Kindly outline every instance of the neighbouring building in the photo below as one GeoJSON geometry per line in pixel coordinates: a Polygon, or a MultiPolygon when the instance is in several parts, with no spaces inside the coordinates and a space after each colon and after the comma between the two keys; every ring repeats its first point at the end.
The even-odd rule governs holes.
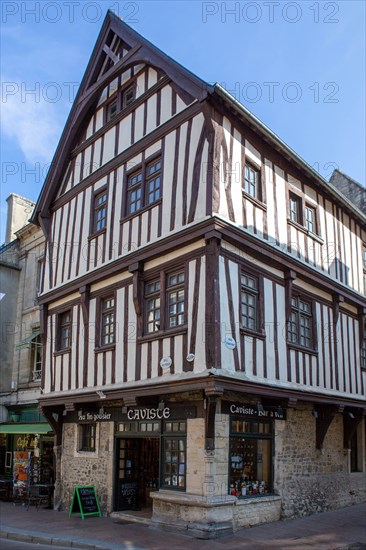
{"type": "Polygon", "coordinates": [[[38,297],[43,266],[45,240],[42,230],[37,226],[28,222],[34,207],[34,202],[12,193],[7,200],[8,210],[6,242],[0,249],[0,290],[2,298],[0,302],[1,325],[2,335],[1,342],[0,415],[0,475],[3,480],[9,479],[13,482],[14,496],[25,496],[31,483],[50,480],[53,475],[53,436],[52,429],[40,411],[38,405],[40,394],[42,366],[42,348],[40,334],[40,321],[38,297]],[[18,475],[17,468],[19,461],[26,460],[30,471],[18,475]]]}
{"type": "Polygon", "coordinates": [[[365,421],[366,345],[365,322],[366,220],[365,215],[220,86],[206,84],[143,38],[112,13],[108,11],[32,218],[43,228],[47,241],[43,288],[40,296],[42,337],[45,349],[40,406],[56,433],[58,458],[55,502],[69,508],[75,485],[94,484],[104,513],[151,507],[153,526],[187,532],[198,537],[213,537],[246,526],[358,503],[365,500],[365,421]]]}

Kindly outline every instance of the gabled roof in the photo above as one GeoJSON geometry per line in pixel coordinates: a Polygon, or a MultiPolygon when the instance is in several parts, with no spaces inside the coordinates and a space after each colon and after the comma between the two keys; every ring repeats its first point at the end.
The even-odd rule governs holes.
{"type": "Polygon", "coordinates": [[[189,93],[199,101],[205,99],[212,87],[168,56],[125,23],[117,16],[112,11],[108,10],[90,59],[72,107],[51,164],[31,219],[32,223],[41,223],[49,217],[49,209],[58,189],[65,164],[68,160],[68,156],[70,149],[74,144],[85,118],[91,107],[97,103],[101,92],[122,70],[128,70],[132,65],[146,64],[160,69],[183,90],[189,93]],[[107,45],[107,39],[111,32],[118,36],[128,47],[128,53],[121,58],[116,57],[107,45]],[[113,64],[106,72],[101,74],[101,69],[107,55],[113,59],[113,64]]]}
{"type": "Polygon", "coordinates": [[[144,63],[161,69],[182,89],[189,93],[200,102],[209,96],[215,101],[223,102],[242,120],[275,149],[317,183],[335,200],[341,204],[364,224],[366,220],[365,214],[330,182],[324,178],[316,171],[268,127],[220,85],[210,85],[185,68],[148,41],[109,10],[106,16],[102,27],[58,145],[30,222],[42,225],[50,216],[49,209],[61,183],[61,178],[69,152],[77,137],[86,115],[92,106],[96,104],[101,92],[121,71],[137,64],[144,63]],[[105,45],[110,32],[114,33],[129,46],[128,54],[118,60],[105,45]],[[110,55],[115,62],[103,75],[100,71],[106,55],[110,55]]]}

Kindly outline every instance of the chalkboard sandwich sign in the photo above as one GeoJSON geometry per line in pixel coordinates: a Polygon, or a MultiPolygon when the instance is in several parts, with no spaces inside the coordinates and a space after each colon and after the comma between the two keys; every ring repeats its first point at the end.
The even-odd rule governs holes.
{"type": "Polygon", "coordinates": [[[97,515],[101,517],[101,513],[97,496],[95,486],[75,486],[72,501],[70,509],[69,517],[74,514],[81,514],[82,520],[87,516],[97,515]]]}

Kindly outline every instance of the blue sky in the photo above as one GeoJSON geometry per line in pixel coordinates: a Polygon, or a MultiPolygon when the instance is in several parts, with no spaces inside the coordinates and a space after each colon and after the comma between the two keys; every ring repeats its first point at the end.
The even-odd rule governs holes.
{"type": "Polygon", "coordinates": [[[1,7],[1,35],[2,119],[1,150],[2,157],[0,242],[4,241],[6,206],[6,199],[12,191],[36,201],[71,106],[71,102],[82,77],[107,10],[112,9],[134,28],[161,49],[206,81],[220,83],[327,179],[336,166],[364,185],[365,179],[365,5],[365,1],[245,1],[241,2],[161,1],[60,1],[3,1],[1,7]]]}

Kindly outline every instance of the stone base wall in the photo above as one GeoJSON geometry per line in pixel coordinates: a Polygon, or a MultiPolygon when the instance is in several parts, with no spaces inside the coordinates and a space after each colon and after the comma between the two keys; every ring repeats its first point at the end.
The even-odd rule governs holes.
{"type": "Polygon", "coordinates": [[[70,507],[75,485],[91,485],[95,486],[102,514],[112,511],[112,497],[113,463],[114,459],[113,446],[113,423],[104,422],[97,424],[97,443],[95,452],[77,452],[78,446],[77,440],[78,436],[78,425],[73,423],[63,425],[63,442],[61,468],[61,475],[62,483],[61,498],[62,508],[67,511],[70,507]]]}
{"type": "Polygon", "coordinates": [[[269,523],[280,520],[281,516],[281,497],[275,496],[265,496],[259,498],[241,499],[237,499],[235,505],[233,512],[233,524],[235,530],[245,527],[250,527],[261,524],[269,523]]]}
{"type": "MultiPolygon", "coordinates": [[[[286,518],[303,516],[360,503],[366,501],[366,488],[365,465],[360,463],[363,472],[350,473],[350,452],[343,448],[343,419],[341,414],[337,415],[331,424],[327,433],[321,450],[316,449],[316,420],[312,415],[312,408],[305,405],[294,410],[288,410],[287,421],[283,422],[276,422],[275,445],[275,493],[282,496],[282,517],[286,518]]],[[[364,434],[364,426],[361,424],[359,432],[359,444],[361,449],[365,449],[364,434]]]]}

